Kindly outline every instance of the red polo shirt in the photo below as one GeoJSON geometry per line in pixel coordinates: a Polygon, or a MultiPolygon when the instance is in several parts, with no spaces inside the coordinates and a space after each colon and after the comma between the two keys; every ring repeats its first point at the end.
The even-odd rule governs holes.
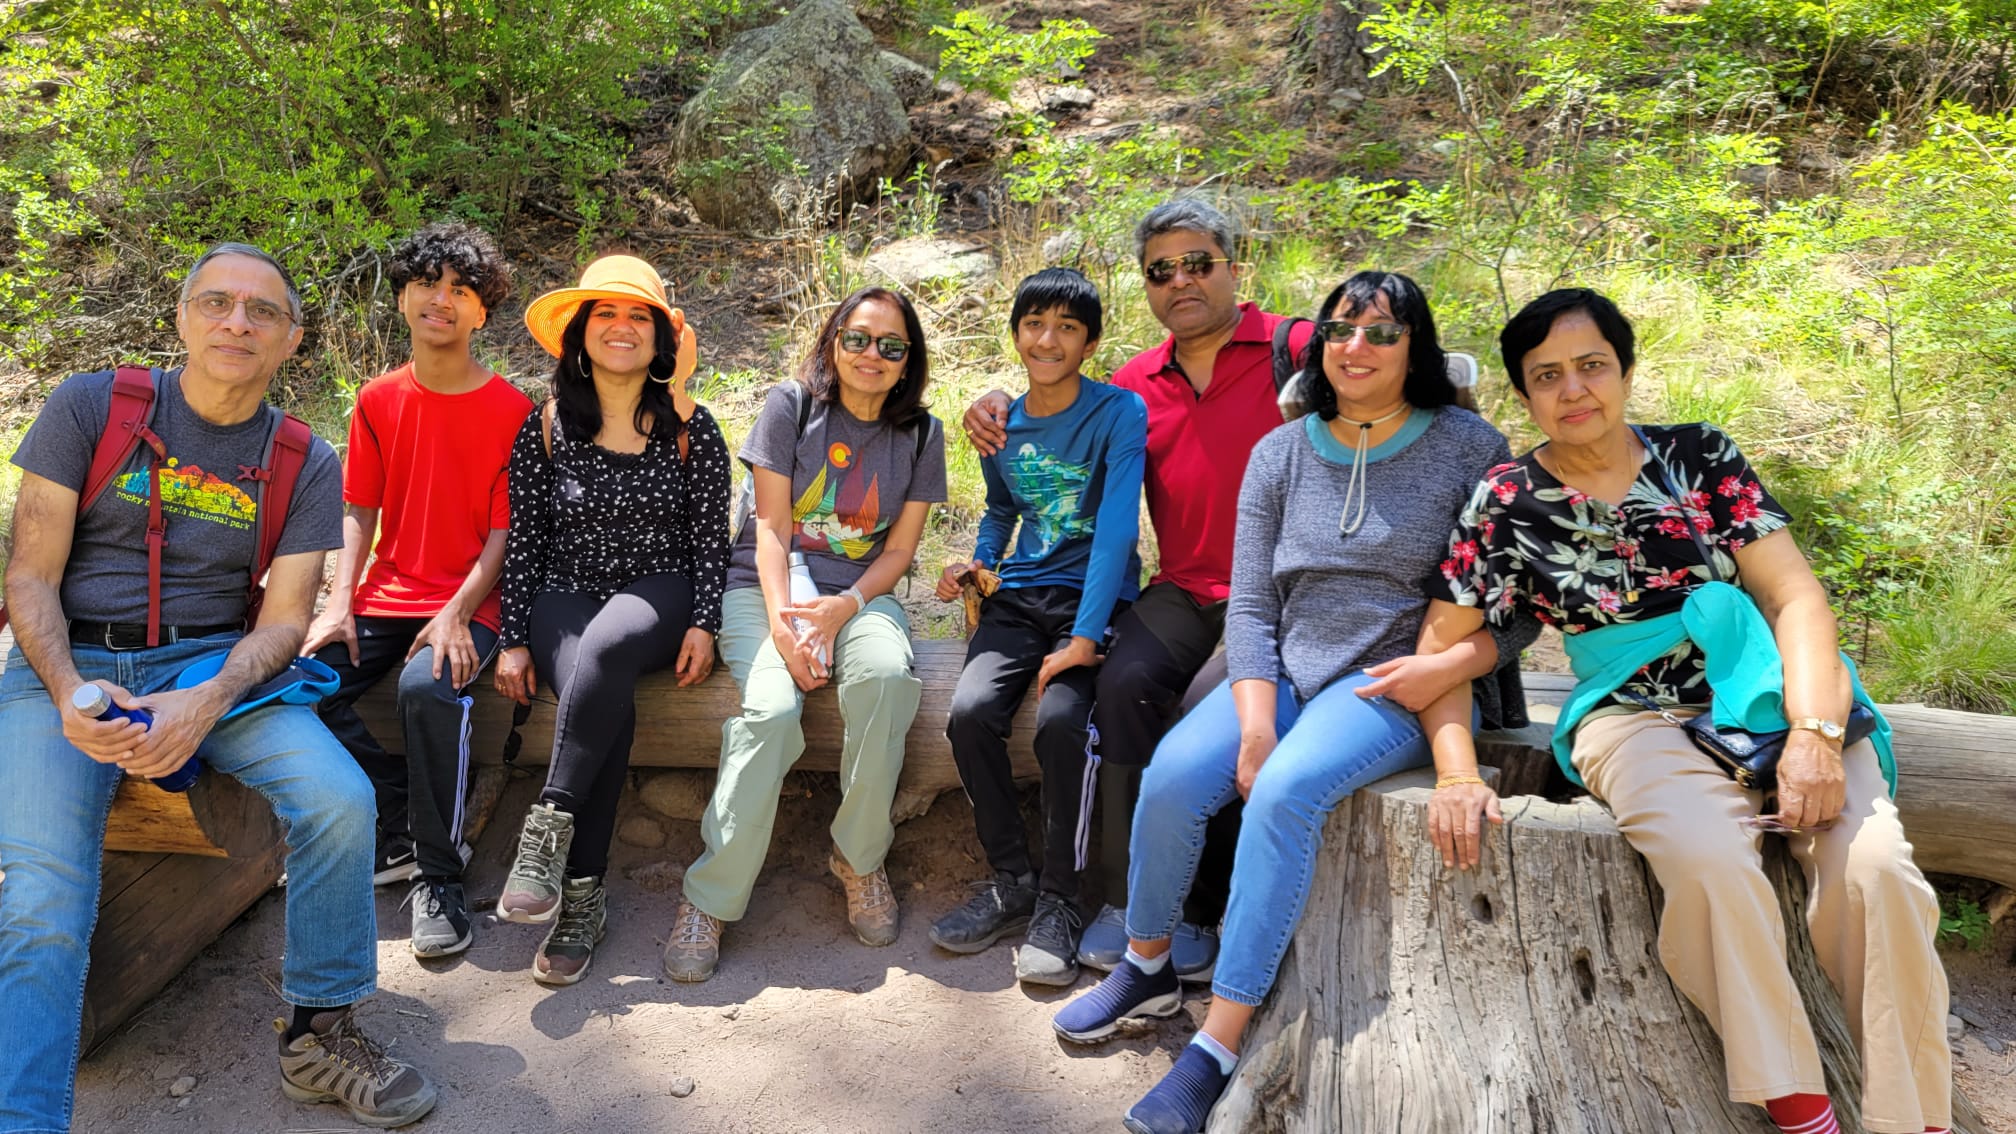
{"type": "MultiPolygon", "coordinates": [[[[1228,598],[1239,490],[1251,451],[1264,434],[1282,424],[1273,381],[1272,335],[1286,317],[1263,312],[1248,302],[1232,338],[1216,355],[1211,383],[1200,397],[1174,361],[1174,337],[1130,360],[1115,373],[1111,383],[1139,394],[1147,406],[1148,428],[1145,480],[1149,512],[1158,541],[1159,569],[1152,582],[1171,581],[1205,605],[1228,598]]],[[[1289,343],[1299,356],[1311,328],[1297,327],[1289,343]]]]}

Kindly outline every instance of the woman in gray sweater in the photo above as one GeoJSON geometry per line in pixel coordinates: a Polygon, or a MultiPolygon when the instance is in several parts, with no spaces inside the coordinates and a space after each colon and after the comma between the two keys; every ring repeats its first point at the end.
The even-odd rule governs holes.
{"type": "Polygon", "coordinates": [[[1304,362],[1312,414],[1274,430],[1254,449],[1243,478],[1226,626],[1228,679],[1165,736],[1147,770],[1133,828],[1126,959],[1093,991],[1059,1011],[1054,1027],[1067,1039],[1087,1043],[1112,1034],[1123,1017],[1176,1014],[1182,997],[1166,951],[1212,815],[1238,796],[1247,800],[1210,1008],[1203,1028],[1161,1083],[1126,1114],[1127,1128],[1142,1134],[1197,1131],[1230,1076],[1244,1028],[1271,984],[1303,910],[1327,813],[1351,792],[1384,776],[1430,762],[1430,748],[1414,712],[1463,682],[1484,676],[1522,643],[1481,632],[1433,658],[1414,654],[1427,603],[1423,584],[1447,555],[1447,529],[1487,470],[1511,460],[1505,437],[1480,417],[1457,407],[1426,299],[1411,278],[1363,271],[1337,287],[1325,301],[1304,362]]]}

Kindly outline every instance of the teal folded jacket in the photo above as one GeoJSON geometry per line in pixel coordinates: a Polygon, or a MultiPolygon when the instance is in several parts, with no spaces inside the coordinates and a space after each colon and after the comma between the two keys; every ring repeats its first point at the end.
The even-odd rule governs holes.
{"type": "MultiPolygon", "coordinates": [[[[1788,728],[1783,709],[1783,667],[1773,634],[1754,601],[1737,586],[1715,580],[1696,587],[1679,612],[1636,623],[1621,623],[1562,637],[1577,682],[1557,721],[1552,741],[1558,764],[1571,783],[1583,784],[1571,763],[1574,730],[1581,720],[1646,665],[1688,638],[1703,652],[1708,683],[1713,691],[1714,725],[1762,733],[1788,728]]],[[[1864,689],[1851,659],[1843,655],[1854,683],[1854,699],[1874,711],[1878,723],[1871,737],[1892,796],[1897,784],[1890,725],[1864,689]]]]}

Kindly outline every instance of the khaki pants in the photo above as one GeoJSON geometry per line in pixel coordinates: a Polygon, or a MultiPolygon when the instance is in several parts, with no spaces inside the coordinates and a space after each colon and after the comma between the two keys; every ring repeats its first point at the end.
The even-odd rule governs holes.
{"type": "MultiPolygon", "coordinates": [[[[804,699],[773,642],[760,588],[730,589],[724,597],[719,651],[743,693],[742,714],[724,722],[717,784],[700,826],[706,850],[684,876],[684,897],[699,909],[726,922],[742,919],[768,849],[783,779],[806,747],[800,719],[804,699]]],[[[914,661],[906,615],[893,595],[877,596],[842,628],[835,643],[832,671],[843,727],[840,773],[842,801],[830,830],[835,847],[859,875],[879,870],[895,835],[890,814],[904,757],[905,737],[919,707],[922,683],[913,675],[914,661]]]]}
{"type": "MultiPolygon", "coordinates": [[[[1761,835],[1738,824],[1761,809],[1761,794],[1743,790],[1657,713],[1603,715],[1579,726],[1571,759],[1590,790],[1610,807],[1626,840],[1646,858],[1665,893],[1658,947],[1667,973],[1716,1029],[1724,1044],[1729,1098],[1756,1103],[1788,1094],[1826,1092],[1817,1046],[1788,966],[1780,907],[1761,867],[1761,835]]],[[[1938,916],[1936,896],[1918,869],[1869,741],[1845,751],[1846,802],[1840,819],[1828,830],[1788,839],[1809,883],[1808,924],[1819,962],[1843,997],[1848,1022],[1863,1057],[1863,1123],[1870,1132],[1909,1134],[1950,1125],[1951,1059],[1944,1031],[1949,987],[1933,945],[1938,916]]]]}

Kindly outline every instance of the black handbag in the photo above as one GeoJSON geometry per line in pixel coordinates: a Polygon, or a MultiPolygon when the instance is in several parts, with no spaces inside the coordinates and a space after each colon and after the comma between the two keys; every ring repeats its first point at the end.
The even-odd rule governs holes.
{"type": "MultiPolygon", "coordinates": [[[[1732,728],[1717,728],[1713,722],[1713,706],[1693,718],[1682,718],[1641,695],[1627,690],[1624,694],[1682,728],[1693,745],[1712,759],[1743,788],[1773,794],[1777,785],[1777,770],[1791,729],[1761,732],[1732,728]]],[[[1657,465],[1664,488],[1681,512],[1681,517],[1712,578],[1725,582],[1712,554],[1693,524],[1687,520],[1681,501],[1685,499],[1666,466],[1641,432],[1637,433],[1651,460],[1657,465]]],[[[1872,736],[1878,720],[1872,710],[1858,701],[1854,701],[1844,726],[1843,748],[1872,736]]]]}

